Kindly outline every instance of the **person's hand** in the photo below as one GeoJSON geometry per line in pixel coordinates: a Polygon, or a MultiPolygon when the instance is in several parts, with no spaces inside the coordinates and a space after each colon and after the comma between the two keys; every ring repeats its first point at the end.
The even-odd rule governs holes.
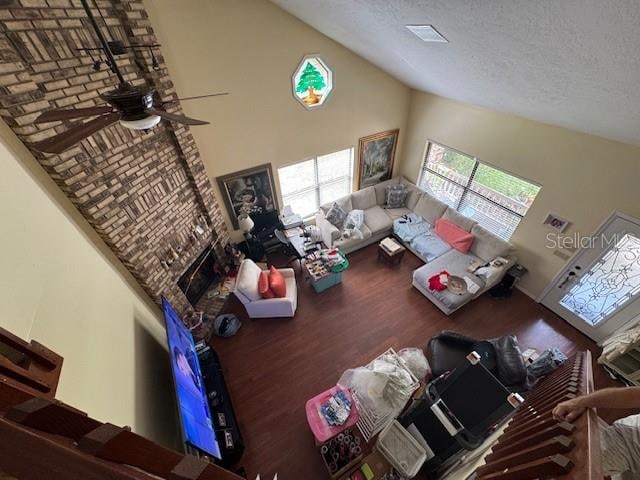
{"type": "Polygon", "coordinates": [[[583,414],[586,409],[581,404],[579,398],[576,398],[559,403],[553,410],[552,414],[555,419],[563,421],[571,422],[583,414]]]}

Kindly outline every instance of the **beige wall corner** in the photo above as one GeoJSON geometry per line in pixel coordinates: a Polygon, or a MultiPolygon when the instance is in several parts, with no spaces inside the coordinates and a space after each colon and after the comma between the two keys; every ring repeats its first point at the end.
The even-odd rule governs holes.
{"type": "Polygon", "coordinates": [[[146,0],[145,4],[178,93],[182,97],[227,91],[232,95],[184,102],[183,109],[189,115],[211,121],[211,125],[193,128],[192,132],[212,181],[219,176],[264,163],[271,163],[276,177],[278,167],[304,160],[310,157],[357,145],[359,137],[394,128],[400,128],[400,143],[396,159],[401,156],[410,96],[410,89],[378,68],[266,0],[193,0],[181,3],[178,9],[174,0],[146,0]],[[334,90],[324,106],[316,111],[308,111],[292,97],[291,76],[304,55],[318,53],[334,72],[334,90]]]}
{"type": "Polygon", "coordinates": [[[0,241],[0,325],[25,339],[36,339],[65,358],[57,398],[103,421],[132,426],[135,431],[167,444],[176,439],[169,364],[165,348],[165,337],[159,310],[148,297],[4,122],[0,122],[0,219],[2,226],[0,241]]]}
{"type": "Polygon", "coordinates": [[[517,248],[519,259],[531,272],[522,281],[522,288],[532,296],[538,296],[564,264],[564,260],[554,254],[554,248],[548,248],[547,234],[551,232],[542,223],[548,213],[552,212],[572,222],[564,235],[579,234],[590,235],[613,210],[618,210],[633,216],[640,216],[640,190],[637,183],[640,178],[640,147],[625,144],[454,101],[422,92],[413,91],[407,131],[399,172],[414,182],[418,179],[427,139],[455,148],[497,167],[542,185],[542,190],[511,239],[517,248]]]}

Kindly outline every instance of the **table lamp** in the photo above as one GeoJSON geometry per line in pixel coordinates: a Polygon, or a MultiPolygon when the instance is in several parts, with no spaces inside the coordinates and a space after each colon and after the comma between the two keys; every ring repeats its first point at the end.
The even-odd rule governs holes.
{"type": "Polygon", "coordinates": [[[238,218],[238,227],[245,235],[245,237],[248,237],[250,233],[254,226],[254,222],[249,215],[245,214],[241,214],[238,218]]]}

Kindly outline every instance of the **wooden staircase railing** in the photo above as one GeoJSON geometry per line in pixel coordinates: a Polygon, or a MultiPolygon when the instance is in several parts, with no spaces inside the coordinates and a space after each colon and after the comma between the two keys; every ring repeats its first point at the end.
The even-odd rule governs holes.
{"type": "Polygon", "coordinates": [[[176,452],[134,433],[128,428],[100,422],[72,407],[54,399],[62,358],[35,342],[28,344],[3,330],[0,333],[0,341],[9,339],[11,346],[20,358],[18,364],[0,353],[0,373],[4,375],[0,383],[0,476],[16,477],[20,480],[155,480],[159,478],[170,480],[243,480],[239,476],[204,459],[176,452]]]}
{"type": "Polygon", "coordinates": [[[602,473],[599,434],[596,412],[591,408],[573,423],[558,421],[552,417],[551,412],[558,402],[593,392],[592,363],[590,351],[577,354],[545,379],[530,393],[496,443],[492,448],[492,453],[485,457],[485,464],[476,470],[477,480],[524,480],[542,478],[559,478],[569,480],[600,480],[604,477],[602,473]]]}
{"type": "Polygon", "coordinates": [[[63,358],[36,341],[27,342],[0,327],[0,381],[4,386],[8,387],[0,398],[0,409],[28,399],[34,396],[49,398],[54,398],[56,392],[63,361],[63,358]]]}

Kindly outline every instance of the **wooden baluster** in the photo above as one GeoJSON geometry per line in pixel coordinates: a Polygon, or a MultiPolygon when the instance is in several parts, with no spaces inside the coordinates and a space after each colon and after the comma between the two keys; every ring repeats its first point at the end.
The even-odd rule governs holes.
{"type": "Polygon", "coordinates": [[[507,455],[502,453],[492,454],[485,458],[486,464],[476,471],[480,475],[514,467],[520,464],[526,463],[556,454],[565,453],[571,450],[575,444],[568,436],[557,436],[543,442],[535,444],[529,447],[507,455]]]}
{"type": "Polygon", "coordinates": [[[6,412],[5,418],[12,421],[41,431],[58,435],[78,441],[83,436],[100,426],[100,422],[92,419],[82,412],[59,402],[41,398],[34,398],[13,407],[6,412]]]}
{"type": "Polygon", "coordinates": [[[167,480],[199,480],[205,471],[209,463],[192,455],[185,455],[179,463],[173,468],[168,477],[167,480]]]}
{"type": "Polygon", "coordinates": [[[501,436],[497,443],[492,448],[493,452],[501,451],[505,450],[510,452],[525,448],[529,445],[549,439],[559,435],[571,436],[571,435],[575,428],[572,424],[563,422],[561,423],[553,424],[542,430],[537,431],[528,436],[525,436],[519,439],[508,439],[501,436]]]}
{"type": "Polygon", "coordinates": [[[573,467],[573,463],[564,455],[557,454],[552,456],[518,465],[498,472],[494,472],[479,476],[477,480],[530,480],[564,475],[570,471],[573,467]]]}

